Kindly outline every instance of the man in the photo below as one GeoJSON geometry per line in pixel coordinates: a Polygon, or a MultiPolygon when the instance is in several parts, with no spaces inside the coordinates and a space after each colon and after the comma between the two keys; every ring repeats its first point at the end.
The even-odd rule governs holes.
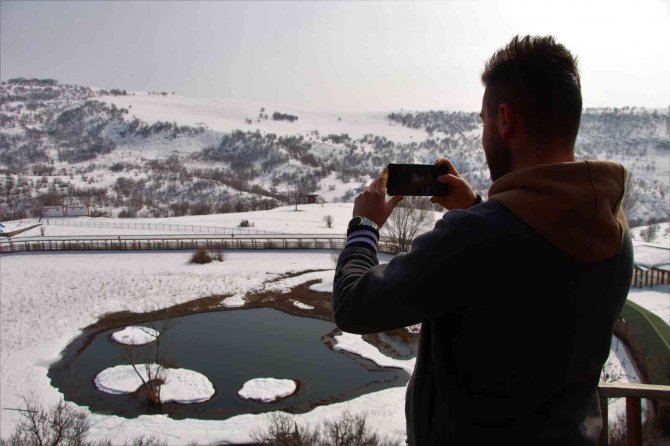
{"type": "Polygon", "coordinates": [[[333,310],[336,324],[344,331],[356,333],[378,332],[422,323],[416,366],[406,394],[407,435],[409,445],[595,445],[602,427],[597,390],[601,369],[608,356],[613,328],[627,295],[632,275],[632,246],[621,204],[626,175],[622,165],[598,161],[574,162],[574,148],[582,107],[579,76],[574,56],[551,37],[516,37],[487,62],[482,78],[485,89],[481,113],[483,124],[482,142],[493,182],[487,203],[480,200],[447,160],[437,161],[449,165],[450,173],[438,179],[450,185],[450,195],[431,199],[449,210],[436,224],[434,229],[416,238],[409,253],[400,254],[386,265],[379,265],[376,254],[378,231],[402,197],[385,198],[386,171],[356,198],[346,246],[339,257],[334,282],[333,310]]]}

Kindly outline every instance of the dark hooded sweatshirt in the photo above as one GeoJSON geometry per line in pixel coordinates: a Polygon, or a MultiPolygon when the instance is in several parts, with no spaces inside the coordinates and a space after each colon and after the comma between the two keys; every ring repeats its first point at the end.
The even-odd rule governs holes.
{"type": "Polygon", "coordinates": [[[602,427],[597,388],[602,367],[607,358],[614,326],[627,295],[632,277],[632,246],[621,204],[627,176],[622,166],[607,162],[587,161],[536,166],[514,171],[498,179],[489,190],[489,201],[465,210],[447,212],[432,230],[416,238],[409,253],[399,254],[386,265],[379,265],[374,244],[362,241],[362,231],[356,231],[339,257],[334,284],[333,309],[335,322],[344,332],[371,333],[422,323],[416,366],[406,392],[406,418],[409,445],[595,445],[602,427]]]}

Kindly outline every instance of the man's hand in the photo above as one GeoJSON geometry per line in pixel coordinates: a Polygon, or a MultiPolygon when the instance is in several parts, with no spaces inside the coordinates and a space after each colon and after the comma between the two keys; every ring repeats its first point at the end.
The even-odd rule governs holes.
{"type": "Polygon", "coordinates": [[[471,188],[465,179],[463,179],[450,161],[440,158],[435,163],[435,165],[446,165],[449,169],[449,173],[445,175],[438,177],[437,181],[441,183],[448,184],[448,195],[444,196],[432,196],[431,202],[436,203],[449,210],[458,209],[465,209],[472,206],[476,199],[476,195],[471,188]]]}
{"type": "Polygon", "coordinates": [[[353,216],[365,217],[373,221],[381,228],[386,221],[393,210],[402,199],[402,196],[394,196],[386,203],[386,188],[388,177],[388,169],[385,168],[381,176],[374,180],[365,191],[359,194],[355,200],[353,211],[353,216]]]}

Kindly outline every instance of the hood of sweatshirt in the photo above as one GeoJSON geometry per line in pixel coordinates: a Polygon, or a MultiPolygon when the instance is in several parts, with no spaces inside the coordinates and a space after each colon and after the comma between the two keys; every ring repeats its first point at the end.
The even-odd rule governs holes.
{"type": "Polygon", "coordinates": [[[602,261],[618,253],[621,248],[627,225],[622,205],[627,175],[625,168],[620,164],[604,161],[583,161],[541,165],[515,170],[496,180],[489,190],[489,198],[502,204],[554,246],[580,262],[593,263],[602,261]]]}

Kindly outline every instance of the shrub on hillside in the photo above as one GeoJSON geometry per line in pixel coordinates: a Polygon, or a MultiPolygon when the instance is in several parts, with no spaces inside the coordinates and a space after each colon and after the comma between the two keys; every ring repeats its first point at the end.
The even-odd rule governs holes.
{"type": "Polygon", "coordinates": [[[212,258],[209,254],[206,248],[197,248],[197,249],[193,254],[191,258],[190,263],[200,264],[204,264],[212,262],[212,258]]]}
{"type": "Polygon", "coordinates": [[[14,432],[8,440],[2,440],[2,446],[55,445],[82,445],[90,427],[88,416],[86,412],[77,408],[73,405],[61,401],[52,407],[42,407],[34,396],[24,396],[19,411],[21,417],[14,432]]]}
{"type": "Polygon", "coordinates": [[[224,261],[224,255],[223,251],[219,250],[212,255],[212,259],[217,261],[222,262],[224,261]]]}
{"type": "Polygon", "coordinates": [[[362,415],[354,416],[346,412],[337,419],[325,421],[321,424],[315,427],[299,425],[291,415],[280,413],[274,413],[269,418],[269,422],[265,431],[257,431],[252,434],[252,438],[260,444],[278,446],[401,446],[401,442],[388,439],[370,431],[366,424],[366,417],[362,415]]]}
{"type": "MultiPolygon", "coordinates": [[[[13,433],[6,439],[0,439],[0,446],[33,446],[38,445],[61,446],[112,446],[112,441],[108,440],[94,442],[86,440],[90,427],[90,420],[87,412],[78,408],[73,404],[67,403],[62,400],[51,406],[46,407],[42,406],[35,396],[23,396],[18,411],[21,417],[18,422],[13,433]]],[[[125,446],[166,446],[165,442],[153,437],[140,437],[127,442],[121,443],[125,446]]]]}
{"type": "Polygon", "coordinates": [[[132,218],[136,217],[136,213],[135,211],[131,209],[126,208],[122,210],[121,210],[118,215],[118,218],[132,218]]]}
{"type": "Polygon", "coordinates": [[[650,225],[646,228],[640,231],[640,236],[644,242],[653,242],[656,238],[658,233],[659,225],[655,224],[651,224],[653,225],[650,225]]]}

